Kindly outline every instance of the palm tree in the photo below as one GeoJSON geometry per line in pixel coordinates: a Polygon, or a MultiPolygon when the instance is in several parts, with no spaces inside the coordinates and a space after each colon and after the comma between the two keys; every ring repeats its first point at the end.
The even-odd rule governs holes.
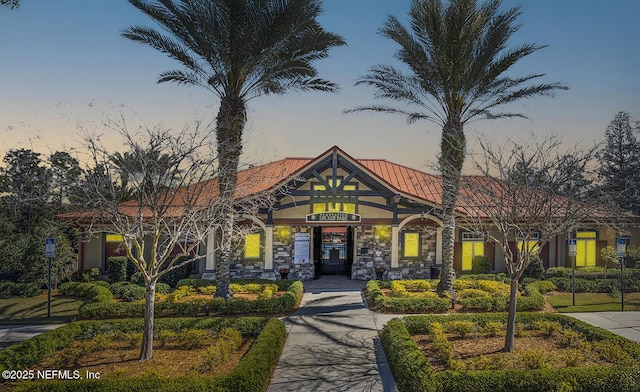
{"type": "Polygon", "coordinates": [[[451,0],[446,8],[441,0],[413,0],[410,12],[410,31],[391,15],[380,30],[381,35],[401,45],[395,57],[408,66],[408,73],[390,65],[374,65],[368,73],[357,81],[356,85],[367,85],[376,88],[375,98],[395,100],[406,105],[402,107],[383,105],[360,106],[347,112],[369,110],[405,115],[409,122],[424,120],[434,122],[442,127],[441,148],[439,165],[442,175],[442,203],[443,237],[442,268],[438,292],[452,291],[455,272],[453,268],[453,253],[455,224],[454,215],[461,173],[465,157],[466,144],[464,126],[472,120],[483,118],[525,117],[521,114],[493,111],[498,107],[522,99],[538,95],[551,95],[555,90],[568,88],[560,83],[529,84],[545,74],[531,74],[520,77],[506,75],[507,71],[520,60],[544,47],[530,43],[507,49],[507,42],[520,26],[514,23],[521,13],[518,6],[500,13],[501,0],[490,0],[479,6],[475,0],[451,0]]]}
{"type": "Polygon", "coordinates": [[[205,87],[219,98],[220,104],[216,119],[216,137],[219,168],[219,195],[224,218],[221,223],[223,240],[217,271],[217,296],[229,299],[232,295],[229,286],[229,268],[232,251],[231,241],[235,214],[233,203],[237,182],[237,170],[242,148],[242,134],[247,119],[246,108],[249,100],[264,95],[313,90],[332,92],[337,91],[337,85],[318,77],[313,61],[327,57],[329,48],[345,45],[345,41],[338,35],[325,31],[316,20],[322,11],[320,0],[130,0],[130,3],[157,22],[167,34],[142,26],[129,27],[121,34],[126,38],[146,44],[180,62],[184,69],[166,71],[160,74],[158,81],[205,87]]]}

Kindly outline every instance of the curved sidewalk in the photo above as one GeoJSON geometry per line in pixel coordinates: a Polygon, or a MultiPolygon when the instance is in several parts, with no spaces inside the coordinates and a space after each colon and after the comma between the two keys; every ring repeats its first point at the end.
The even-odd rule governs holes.
{"type": "Polygon", "coordinates": [[[361,290],[367,282],[348,280],[342,276],[332,277],[325,276],[316,281],[305,282],[305,292],[299,311],[283,319],[288,331],[287,340],[268,389],[269,392],[294,391],[395,391],[396,387],[377,333],[387,321],[398,316],[377,314],[367,309],[361,290]]]}

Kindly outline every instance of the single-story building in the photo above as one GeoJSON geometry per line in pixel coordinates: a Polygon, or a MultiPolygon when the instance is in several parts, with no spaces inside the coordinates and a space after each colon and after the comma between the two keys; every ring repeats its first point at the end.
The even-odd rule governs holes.
{"type": "MultiPolygon", "coordinates": [[[[438,272],[442,260],[441,180],[439,176],[381,159],[355,159],[335,145],[315,158],[288,158],[249,168],[238,173],[239,181],[245,178],[252,182],[249,189],[243,187],[245,193],[285,189],[271,206],[260,209],[258,215],[250,218],[259,229],[246,235],[231,267],[232,278],[274,276],[283,266],[290,269],[289,278],[308,280],[323,274],[343,274],[353,279],[366,280],[376,278],[375,267],[383,267],[387,278],[428,278],[438,272]]],[[[471,271],[473,256],[486,255],[491,261],[493,271],[505,271],[504,257],[499,248],[465,227],[457,227],[454,254],[454,268],[459,272],[471,271]]],[[[576,232],[577,247],[576,266],[601,266],[600,250],[608,245],[615,246],[615,231],[601,226],[584,226],[576,232]]],[[[95,267],[105,270],[108,257],[121,254],[120,236],[105,233],[80,244],[80,269],[95,267]]],[[[571,266],[566,237],[557,237],[539,249],[545,267],[571,266]]],[[[206,251],[206,246],[214,246],[215,236],[211,234],[208,243],[199,250],[206,257],[194,264],[194,273],[214,273],[216,268],[216,254],[206,251]]],[[[640,246],[640,231],[629,238],[630,246],[640,246]]]]}

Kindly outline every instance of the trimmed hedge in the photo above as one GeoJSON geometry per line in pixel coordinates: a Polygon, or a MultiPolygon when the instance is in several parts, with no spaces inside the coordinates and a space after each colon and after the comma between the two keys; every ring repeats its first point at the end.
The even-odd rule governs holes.
{"type": "Polygon", "coordinates": [[[367,294],[371,301],[375,310],[398,313],[442,312],[446,312],[450,305],[450,300],[443,298],[395,298],[385,297],[381,290],[379,281],[372,280],[368,282],[366,288],[367,294]]]}
{"type": "Polygon", "coordinates": [[[5,297],[31,297],[36,296],[42,293],[42,289],[39,283],[17,283],[10,281],[4,281],[0,283],[0,296],[5,297]]]}
{"type": "MultiPolygon", "coordinates": [[[[96,281],[91,283],[73,282],[67,282],[59,285],[59,292],[65,295],[83,297],[89,299],[90,303],[107,303],[112,301],[113,295],[107,287],[109,286],[107,282],[96,281]]],[[[87,302],[80,307],[87,305],[87,302]]]]}
{"type": "Polygon", "coordinates": [[[406,391],[420,391],[431,392],[436,390],[436,386],[429,382],[435,373],[432,368],[407,330],[404,323],[398,319],[391,319],[384,327],[382,331],[382,341],[390,366],[393,371],[399,390],[406,391]]]}
{"type": "MultiPolygon", "coordinates": [[[[426,295],[422,296],[406,291],[403,280],[389,282],[373,280],[367,283],[366,290],[371,305],[374,310],[395,313],[445,313],[449,308],[451,303],[450,299],[426,295]],[[381,288],[390,288],[395,295],[404,297],[387,297],[382,293],[381,288]]],[[[469,275],[463,279],[462,278],[454,280],[454,288],[458,291],[459,297],[457,302],[461,304],[464,311],[476,311],[489,312],[504,311],[508,308],[509,286],[504,280],[505,276],[479,274],[481,275],[469,275]],[[493,279],[484,279],[487,277],[493,277],[493,279]]],[[[530,311],[543,309],[545,301],[540,291],[540,286],[544,291],[548,291],[549,284],[530,283],[524,286],[525,295],[519,297],[517,301],[517,311],[530,311]]],[[[405,281],[411,282],[411,286],[419,287],[415,281],[405,281]]],[[[436,286],[428,281],[424,281],[428,286],[436,286]]]]}
{"type": "MultiPolygon", "coordinates": [[[[436,373],[431,370],[426,359],[421,353],[418,347],[411,339],[411,335],[428,333],[432,323],[444,324],[460,320],[472,321],[483,327],[489,322],[506,322],[506,314],[434,315],[408,316],[401,320],[392,320],[385,327],[382,334],[383,344],[397,383],[403,391],[479,391],[483,390],[536,392],[541,391],[574,391],[621,392],[640,390],[640,366],[616,366],[581,368],[569,368],[534,370],[469,371],[445,371],[436,373]],[[414,366],[421,366],[421,370],[416,370],[414,366]],[[403,362],[404,357],[412,359],[403,362]]],[[[516,318],[517,322],[532,323],[537,320],[554,321],[581,334],[587,341],[608,341],[616,344],[637,361],[640,359],[640,345],[600,328],[595,327],[561,314],[517,313],[516,318]]]]}
{"type": "MultiPolygon", "coordinates": [[[[216,377],[194,376],[175,378],[158,378],[154,377],[134,378],[115,378],[95,380],[47,381],[22,383],[16,387],[15,391],[63,391],[67,392],[84,391],[185,391],[201,390],[227,392],[245,392],[266,390],[273,369],[284,344],[286,333],[284,325],[280,320],[263,318],[226,318],[188,319],[158,319],[153,327],[155,331],[166,329],[177,331],[192,328],[219,331],[227,327],[238,330],[245,336],[257,336],[256,341],[234,369],[225,375],[216,377]]],[[[89,338],[101,333],[113,331],[129,332],[142,330],[143,322],[140,318],[134,320],[100,321],[84,321],[73,323],[12,346],[0,352],[0,370],[26,368],[51,355],[55,350],[65,347],[77,338],[89,338]],[[35,341],[47,341],[48,345],[34,344],[35,341]],[[44,351],[41,346],[47,346],[44,351]]]]}
{"type": "MultiPolygon", "coordinates": [[[[303,284],[299,281],[288,281],[286,293],[278,298],[266,298],[249,301],[238,299],[227,301],[221,298],[201,299],[178,303],[172,303],[165,301],[155,303],[154,312],[157,317],[193,317],[203,315],[207,306],[210,312],[224,315],[241,314],[284,314],[292,311],[303,294],[303,284]]],[[[143,317],[145,303],[106,302],[100,303],[83,304],[78,310],[78,319],[97,319],[143,317]]],[[[266,282],[274,283],[274,282],[266,280],[266,282]]]]}

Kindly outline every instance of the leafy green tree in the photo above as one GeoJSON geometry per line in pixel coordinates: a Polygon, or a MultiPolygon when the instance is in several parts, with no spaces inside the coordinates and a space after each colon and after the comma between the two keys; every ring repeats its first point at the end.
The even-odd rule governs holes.
{"type": "Polygon", "coordinates": [[[0,0],[0,5],[6,6],[10,6],[12,10],[13,9],[18,8],[20,5],[20,0],[0,0]]]}
{"type": "Polygon", "coordinates": [[[560,83],[529,83],[545,75],[533,74],[517,77],[508,72],[516,62],[545,47],[529,42],[509,49],[506,43],[519,28],[516,19],[521,14],[519,6],[500,12],[501,0],[490,0],[480,5],[474,0],[451,0],[446,7],[441,0],[413,0],[409,14],[410,26],[408,30],[395,16],[390,16],[380,31],[381,35],[394,41],[401,46],[395,57],[408,67],[408,71],[388,65],[375,65],[355,84],[375,87],[375,98],[399,101],[403,106],[373,105],[354,108],[348,112],[367,110],[405,115],[409,122],[424,120],[435,122],[442,127],[441,146],[439,165],[442,176],[443,264],[438,291],[451,290],[455,272],[453,268],[453,252],[455,225],[454,214],[466,149],[465,125],[473,120],[525,116],[515,113],[496,111],[500,106],[538,95],[551,95],[555,90],[568,88],[560,83]]]}
{"type": "Polygon", "coordinates": [[[640,144],[634,132],[640,131],[640,127],[637,123],[634,125],[628,113],[621,110],[614,118],[608,126],[605,132],[605,141],[604,146],[599,155],[599,178],[601,182],[601,187],[621,209],[640,214],[640,170],[640,144]]]}
{"type": "Polygon", "coordinates": [[[53,212],[48,205],[50,193],[51,173],[41,158],[41,154],[25,149],[13,149],[8,151],[3,159],[6,167],[2,169],[3,180],[0,184],[0,193],[6,193],[1,197],[8,217],[15,223],[17,230],[23,233],[30,233],[40,220],[51,217],[53,212]]]}
{"type": "MultiPolygon", "coordinates": [[[[337,85],[318,77],[313,62],[326,57],[330,48],[346,44],[340,36],[325,31],[317,20],[322,10],[320,0],[130,0],[131,4],[154,20],[167,34],[142,26],[129,27],[121,34],[126,38],[148,45],[179,62],[185,68],[163,72],[157,82],[175,82],[179,84],[202,86],[214,93],[220,100],[216,121],[216,136],[219,170],[219,193],[225,210],[222,219],[222,239],[233,238],[235,212],[233,206],[239,160],[242,150],[242,135],[247,119],[247,104],[249,100],[265,95],[311,90],[332,92],[337,90],[337,85]]],[[[231,241],[224,240],[216,272],[218,281],[216,297],[231,298],[229,270],[233,247],[231,241]]]]}
{"type": "Polygon", "coordinates": [[[52,260],[52,289],[57,289],[58,284],[68,280],[77,269],[77,256],[74,252],[73,248],[69,239],[59,224],[48,221],[34,229],[33,233],[29,238],[29,245],[26,250],[25,255],[25,270],[20,280],[27,282],[35,282],[45,286],[48,281],[48,264],[49,262],[44,253],[45,241],[46,238],[55,238],[56,243],[55,250],[55,256],[52,260]]]}
{"type": "Polygon", "coordinates": [[[25,253],[28,248],[29,238],[27,234],[22,233],[17,230],[14,221],[7,216],[2,208],[0,208],[0,276],[0,280],[15,280],[21,275],[24,270],[24,259],[25,253]]]}
{"type": "Polygon", "coordinates": [[[59,213],[71,208],[71,204],[76,203],[74,191],[74,185],[77,184],[82,174],[82,170],[77,159],[73,157],[67,152],[62,151],[57,151],[50,156],[48,160],[51,172],[51,200],[53,208],[59,213]]]}

